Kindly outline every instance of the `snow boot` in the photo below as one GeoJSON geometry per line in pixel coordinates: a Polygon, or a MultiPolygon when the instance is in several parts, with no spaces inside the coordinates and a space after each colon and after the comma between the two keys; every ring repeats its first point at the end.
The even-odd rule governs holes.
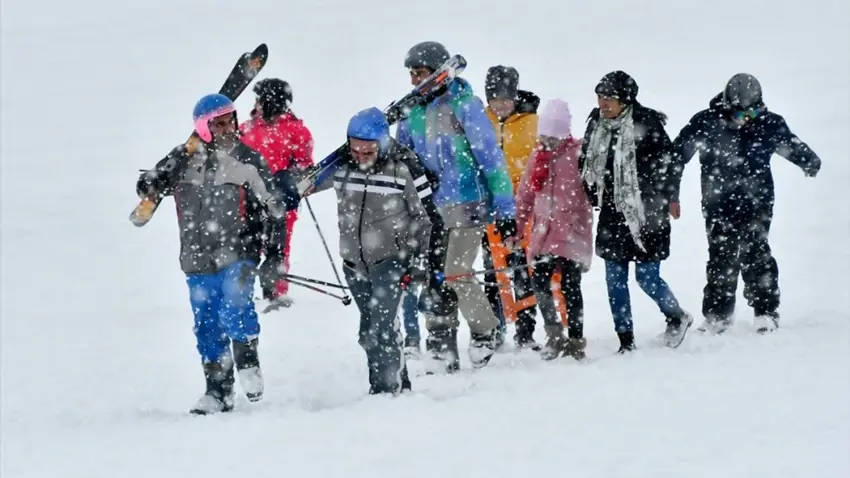
{"type": "Polygon", "coordinates": [[[548,325],[544,327],[547,335],[547,340],[545,344],[542,348],[540,353],[542,360],[553,360],[563,355],[567,348],[568,340],[563,333],[563,326],[559,324],[557,325],[548,325]]]}
{"type": "Polygon", "coordinates": [[[474,368],[481,368],[487,365],[495,352],[496,337],[498,326],[490,331],[482,334],[476,333],[471,333],[468,353],[471,363],[474,368]]]}
{"type": "Polygon", "coordinates": [[[698,332],[704,334],[719,335],[725,332],[732,324],[732,317],[722,318],[711,315],[707,315],[702,324],[695,330],[698,332]]]}
{"type": "Polygon", "coordinates": [[[517,317],[516,328],[516,332],[514,336],[514,342],[516,347],[521,349],[526,348],[539,352],[543,347],[535,341],[533,336],[535,325],[534,317],[530,314],[533,312],[533,308],[530,310],[524,310],[519,313],[517,317]]]}
{"type": "Polygon", "coordinates": [[[565,356],[569,356],[578,361],[583,361],[586,357],[585,351],[587,343],[585,338],[581,338],[569,338],[566,345],[564,353],[565,356]]]}
{"type": "Polygon", "coordinates": [[[435,330],[429,331],[429,335],[426,339],[426,350],[431,360],[444,366],[446,373],[454,373],[460,369],[457,339],[457,329],[444,328],[435,330]]]}
{"type": "Polygon", "coordinates": [[[206,391],[204,395],[199,398],[194,407],[189,412],[196,415],[205,415],[223,412],[228,412],[232,410],[234,405],[234,396],[233,389],[234,381],[233,364],[232,360],[229,356],[217,362],[205,363],[203,366],[206,384],[206,391]]]}
{"type": "Polygon", "coordinates": [[[636,350],[636,346],[634,340],[634,335],[633,331],[624,332],[618,333],[618,337],[620,341],[620,347],[617,353],[623,355],[629,352],[636,350]]]}
{"type": "Polygon", "coordinates": [[[406,359],[410,360],[414,360],[419,359],[421,354],[420,342],[417,338],[415,340],[410,337],[406,337],[404,341],[404,346],[403,350],[406,359]]]}
{"type": "Polygon", "coordinates": [[[763,334],[767,332],[776,330],[779,326],[779,315],[776,311],[762,314],[757,314],[754,319],[754,324],[758,333],[763,334]]]}
{"type": "Polygon", "coordinates": [[[249,401],[254,402],[261,400],[264,392],[264,382],[257,353],[258,343],[258,339],[255,338],[247,343],[242,343],[237,341],[233,341],[234,360],[239,377],[240,384],[249,401]]]}
{"type": "Polygon", "coordinates": [[[687,331],[692,324],[694,319],[691,315],[684,311],[682,311],[679,315],[667,318],[667,326],[665,332],[661,335],[661,340],[664,345],[670,348],[678,348],[684,340],[687,331]]]}

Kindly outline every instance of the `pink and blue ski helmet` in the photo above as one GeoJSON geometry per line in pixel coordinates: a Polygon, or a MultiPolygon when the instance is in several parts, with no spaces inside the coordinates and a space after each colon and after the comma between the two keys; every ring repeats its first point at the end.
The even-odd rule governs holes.
{"type": "Polygon", "coordinates": [[[209,121],[214,118],[228,114],[234,113],[236,109],[234,104],[230,99],[223,95],[219,94],[210,94],[201,98],[196,104],[193,111],[193,118],[195,130],[203,141],[208,142],[212,142],[212,134],[209,128],[209,121]]]}

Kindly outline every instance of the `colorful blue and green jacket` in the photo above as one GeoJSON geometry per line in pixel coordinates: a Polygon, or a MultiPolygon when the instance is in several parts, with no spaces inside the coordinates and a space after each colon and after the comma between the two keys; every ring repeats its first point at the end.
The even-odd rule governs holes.
{"type": "Polygon", "coordinates": [[[397,140],[417,153],[423,164],[437,180],[438,184],[433,200],[443,216],[447,227],[463,227],[490,223],[497,220],[514,218],[515,208],[512,183],[508,173],[503,151],[499,146],[497,137],[480,98],[474,95],[468,81],[458,78],[448,86],[448,91],[426,105],[420,105],[413,108],[407,119],[398,124],[397,140]]]}

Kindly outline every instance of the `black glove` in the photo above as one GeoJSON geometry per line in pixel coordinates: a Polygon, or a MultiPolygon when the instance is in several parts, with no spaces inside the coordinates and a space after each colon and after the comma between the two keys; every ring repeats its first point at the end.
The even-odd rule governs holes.
{"type": "Polygon", "coordinates": [[[503,241],[511,237],[517,236],[517,227],[515,219],[502,219],[496,221],[496,231],[500,234],[502,241],[503,241]]]}
{"type": "Polygon", "coordinates": [[[809,166],[804,169],[804,173],[806,177],[815,177],[818,173],[821,166],[821,160],[815,156],[811,162],[809,166]]]}
{"type": "Polygon", "coordinates": [[[141,198],[149,198],[154,196],[164,189],[163,183],[165,182],[162,174],[155,170],[150,170],[141,174],[137,182],[136,187],[137,195],[141,198]]]}
{"type": "Polygon", "coordinates": [[[295,178],[290,170],[282,170],[274,175],[274,179],[275,185],[281,197],[280,199],[287,210],[295,210],[298,208],[301,197],[299,195],[295,178]]]}

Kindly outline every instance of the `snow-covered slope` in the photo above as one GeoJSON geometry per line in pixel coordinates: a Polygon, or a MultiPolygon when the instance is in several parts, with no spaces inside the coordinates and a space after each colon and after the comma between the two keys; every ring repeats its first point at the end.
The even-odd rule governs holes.
{"type": "MultiPolygon", "coordinates": [[[[591,477],[850,477],[850,248],[850,174],[846,141],[850,125],[850,5],[839,0],[593,2],[563,1],[494,2],[434,0],[421,4],[387,1],[149,1],[141,2],[22,0],[2,3],[0,154],[0,268],[0,472],[4,477],[367,476],[455,476],[467,478],[551,474],[591,477]],[[200,95],[216,90],[238,54],[266,41],[272,51],[264,76],[280,76],[293,83],[296,110],[314,131],[319,158],[344,140],[344,126],[352,113],[371,105],[382,107],[410,89],[402,58],[410,44],[436,38],[470,61],[465,76],[482,92],[485,68],[500,62],[518,67],[522,85],[545,98],[560,96],[573,105],[577,136],[594,101],[593,86],[606,71],[623,68],[638,80],[642,103],[668,113],[671,137],[739,70],[761,78],[767,103],[824,159],[822,173],[813,180],[777,156],[774,165],[778,200],[770,239],[781,270],[783,329],[763,338],[752,333],[751,312],[739,297],[738,325],[722,339],[690,336],[678,351],[643,349],[632,358],[618,357],[600,260],[584,278],[589,364],[543,363],[530,354],[500,353],[488,368],[451,377],[415,377],[414,394],[394,399],[367,397],[365,358],[356,341],[357,311],[312,292],[294,287],[295,307],[262,319],[261,357],[267,380],[266,400],[252,406],[243,400],[230,415],[199,418],[185,414],[203,388],[185,282],[177,264],[178,238],[171,199],[146,228],[136,229],[125,218],[135,203],[136,170],[150,166],[191,131],[190,110],[200,95]]],[[[695,160],[685,172],[682,197],[684,217],[673,225],[672,255],[662,272],[686,308],[699,315],[706,246],[699,206],[698,167],[695,160]]],[[[333,277],[306,213],[295,228],[293,273],[328,279],[333,277]]],[[[639,346],[662,330],[663,320],[648,298],[632,288],[639,346]]],[[[332,249],[337,246],[333,196],[324,194],[312,200],[332,249]]],[[[245,119],[251,94],[237,102],[245,119]]]]}

